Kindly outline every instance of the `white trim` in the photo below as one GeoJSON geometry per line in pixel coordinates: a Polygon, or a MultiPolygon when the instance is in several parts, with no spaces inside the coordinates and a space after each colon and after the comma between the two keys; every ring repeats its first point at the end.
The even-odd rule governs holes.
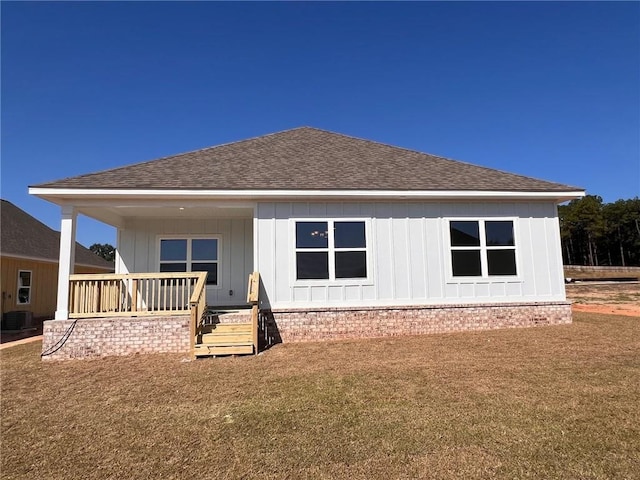
{"type": "Polygon", "coordinates": [[[585,196],[585,192],[577,190],[559,191],[492,191],[470,190],[263,190],[195,190],[133,189],[88,189],[29,187],[29,194],[44,197],[55,197],[59,200],[87,197],[97,197],[102,199],[134,197],[143,198],[225,198],[229,199],[284,198],[389,198],[404,199],[427,198],[436,198],[440,199],[451,198],[465,199],[474,198],[520,198],[524,199],[543,198],[549,198],[564,201],[585,196]]]}
{"type": "Polygon", "coordinates": [[[217,240],[217,259],[215,262],[211,261],[204,261],[200,262],[196,261],[196,263],[215,263],[217,266],[217,284],[207,284],[205,288],[218,290],[222,288],[222,278],[221,259],[223,251],[223,242],[222,235],[218,234],[199,234],[195,235],[187,234],[158,234],[156,237],[157,248],[156,263],[156,268],[159,273],[160,271],[161,240],[187,240],[187,257],[185,261],[169,261],[164,263],[186,263],[188,268],[194,263],[191,257],[191,241],[195,239],[206,239],[217,240]]]}
{"type": "Polygon", "coordinates": [[[258,241],[258,206],[255,202],[253,208],[252,231],[253,243],[252,247],[253,251],[253,259],[252,272],[256,271],[258,267],[259,258],[258,241]]]}
{"type": "Polygon", "coordinates": [[[520,259],[520,252],[521,248],[519,240],[519,227],[518,223],[519,217],[507,216],[494,217],[478,216],[452,217],[442,217],[442,230],[444,241],[445,283],[454,284],[471,283],[475,284],[492,283],[523,283],[524,281],[522,274],[522,263],[520,259]],[[480,241],[480,246],[460,247],[451,247],[450,221],[471,221],[478,222],[480,241]],[[481,272],[480,276],[453,276],[452,259],[451,254],[452,250],[463,250],[480,251],[481,272]],[[514,245],[505,247],[490,247],[486,246],[485,224],[488,221],[511,221],[513,226],[514,245]],[[514,250],[515,254],[516,271],[516,275],[488,275],[488,261],[487,252],[490,250],[502,250],[514,250]]]}
{"type": "Polygon", "coordinates": [[[16,305],[31,305],[32,294],[33,278],[33,274],[32,270],[18,269],[16,292],[16,305]],[[28,290],[28,302],[20,302],[20,296],[19,294],[20,290],[25,288],[29,289],[28,290]],[[21,273],[29,273],[29,285],[27,286],[21,285],[21,273]]]}
{"type": "Polygon", "coordinates": [[[374,269],[371,227],[371,219],[364,217],[307,217],[297,218],[289,218],[289,247],[291,258],[289,275],[291,287],[307,286],[359,286],[374,285],[374,269]],[[333,232],[333,225],[337,222],[363,222],[365,229],[365,247],[335,249],[333,233],[328,236],[328,246],[324,248],[310,248],[301,250],[312,252],[328,252],[328,261],[329,279],[297,279],[297,267],[296,226],[296,222],[320,222],[327,223],[328,231],[333,232]],[[341,251],[364,251],[366,255],[366,262],[367,276],[362,278],[335,278],[335,253],[341,251]]]}
{"type": "Polygon", "coordinates": [[[77,224],[77,211],[73,206],[67,205],[63,205],[61,211],[60,245],[59,250],[58,277],[57,296],[55,318],[57,320],[67,320],[69,314],[68,310],[69,306],[70,290],[70,274],[74,273],[75,263],[76,230],[77,224]]]}

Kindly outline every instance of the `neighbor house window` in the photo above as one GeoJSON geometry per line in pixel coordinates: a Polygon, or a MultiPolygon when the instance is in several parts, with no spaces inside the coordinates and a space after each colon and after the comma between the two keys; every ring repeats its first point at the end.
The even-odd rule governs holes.
{"type": "Polygon", "coordinates": [[[368,277],[366,227],[364,221],[329,220],[325,221],[295,221],[296,280],[325,280],[362,279],[368,277]]]}
{"type": "Polygon", "coordinates": [[[31,302],[32,271],[20,270],[18,271],[17,292],[17,304],[30,304],[31,302]]]}
{"type": "Polygon", "coordinates": [[[457,277],[517,276],[516,250],[513,220],[449,220],[452,276],[457,277]]]}
{"type": "Polygon", "coordinates": [[[160,257],[159,268],[160,272],[188,272],[205,271],[208,273],[207,280],[207,285],[218,285],[219,255],[219,238],[165,238],[160,240],[160,257]]]}

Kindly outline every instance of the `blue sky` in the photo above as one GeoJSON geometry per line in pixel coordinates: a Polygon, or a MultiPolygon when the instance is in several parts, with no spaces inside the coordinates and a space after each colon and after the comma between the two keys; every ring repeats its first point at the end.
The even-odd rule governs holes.
{"type": "MultiPolygon", "coordinates": [[[[119,166],[304,125],[308,125],[522,174],[582,187],[608,201],[640,195],[640,2],[266,3],[81,2],[67,3],[2,2],[1,196],[59,230],[59,207],[28,195],[28,185],[119,166]]],[[[94,242],[115,244],[115,229],[81,218],[77,239],[87,246],[94,242]]]]}

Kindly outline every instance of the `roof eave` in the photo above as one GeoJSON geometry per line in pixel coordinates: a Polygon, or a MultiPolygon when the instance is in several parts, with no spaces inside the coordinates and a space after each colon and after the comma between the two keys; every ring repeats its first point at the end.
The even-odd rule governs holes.
{"type": "Polygon", "coordinates": [[[287,190],[191,190],[147,189],[94,189],[29,187],[29,193],[57,204],[62,205],[90,200],[111,203],[118,199],[137,200],[168,199],[179,200],[183,199],[196,200],[249,200],[253,201],[270,200],[348,199],[353,200],[500,200],[538,200],[547,199],[562,202],[583,197],[586,191],[578,189],[533,191],[485,190],[287,190]]]}

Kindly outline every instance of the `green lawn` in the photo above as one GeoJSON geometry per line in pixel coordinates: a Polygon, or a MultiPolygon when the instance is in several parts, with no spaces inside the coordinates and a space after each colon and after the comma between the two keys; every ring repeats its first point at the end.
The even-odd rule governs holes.
{"type": "Polygon", "coordinates": [[[42,364],[39,358],[40,342],[1,351],[2,479],[63,479],[318,478],[373,479],[421,478],[464,479],[483,478],[597,479],[640,478],[640,318],[575,313],[573,325],[384,339],[280,345],[256,357],[224,358],[182,362],[179,355],[154,355],[42,364]]]}

